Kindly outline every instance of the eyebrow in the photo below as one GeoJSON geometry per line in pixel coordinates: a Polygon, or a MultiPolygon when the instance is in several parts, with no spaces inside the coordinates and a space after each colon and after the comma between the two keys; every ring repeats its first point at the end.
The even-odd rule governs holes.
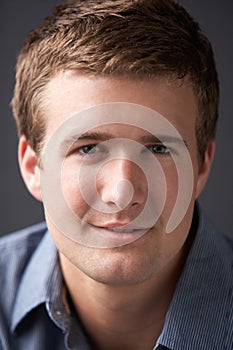
{"type": "Polygon", "coordinates": [[[61,149],[63,149],[71,146],[75,143],[83,140],[98,141],[103,142],[114,138],[113,137],[111,134],[104,132],[88,132],[78,135],[72,135],[62,141],[61,145],[61,149]]]}
{"type": "Polygon", "coordinates": [[[180,138],[176,136],[170,135],[160,135],[154,136],[156,135],[146,135],[141,138],[141,142],[145,143],[157,143],[155,142],[162,143],[171,143],[182,144],[183,142],[188,149],[188,146],[187,141],[182,138],[180,138]]]}
{"type": "MultiPolygon", "coordinates": [[[[69,138],[64,140],[61,145],[62,148],[67,146],[68,147],[75,143],[79,141],[86,140],[102,142],[116,138],[113,135],[107,132],[85,132],[85,133],[78,135],[74,135],[69,138]]],[[[189,148],[186,140],[183,139],[175,136],[169,135],[144,135],[137,141],[145,144],[150,143],[168,143],[185,144],[186,147],[189,148]]]]}

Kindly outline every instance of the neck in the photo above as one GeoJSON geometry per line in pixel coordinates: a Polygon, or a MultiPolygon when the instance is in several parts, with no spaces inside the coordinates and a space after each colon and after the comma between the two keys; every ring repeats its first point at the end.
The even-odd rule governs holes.
{"type": "Polygon", "coordinates": [[[187,254],[187,250],[185,247],[161,272],[144,282],[131,285],[115,286],[100,283],[89,277],[73,265],[64,255],[60,254],[61,265],[66,284],[75,308],[93,344],[94,348],[103,350],[108,349],[149,349],[153,348],[162,330],[168,309],[187,254]]]}

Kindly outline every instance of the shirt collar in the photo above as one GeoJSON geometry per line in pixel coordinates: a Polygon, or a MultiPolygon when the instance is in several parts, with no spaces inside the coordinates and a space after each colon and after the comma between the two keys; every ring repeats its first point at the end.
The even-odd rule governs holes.
{"type": "Polygon", "coordinates": [[[45,304],[49,317],[65,334],[64,340],[67,345],[67,348],[73,348],[74,345],[86,350],[90,349],[88,341],[79,322],[66,309],[66,307],[62,297],[62,293],[64,290],[64,283],[60,266],[57,249],[51,238],[50,234],[47,231],[41,241],[31,258],[21,279],[15,301],[11,322],[11,331],[14,332],[19,324],[27,315],[31,311],[41,304],[45,304]]]}
{"type": "Polygon", "coordinates": [[[165,346],[171,349],[212,349],[217,348],[220,344],[224,346],[227,339],[227,333],[230,337],[231,326],[227,320],[231,311],[232,291],[232,284],[230,276],[232,276],[232,252],[222,236],[216,232],[214,227],[202,211],[198,205],[197,207],[199,222],[195,240],[189,254],[166,317],[165,325],[157,343],[165,346]]]}
{"type": "Polygon", "coordinates": [[[49,295],[52,284],[57,286],[54,294],[61,294],[61,288],[62,278],[59,265],[57,262],[58,257],[57,250],[50,236],[47,231],[42,240],[35,251],[21,279],[18,289],[12,315],[11,324],[11,330],[14,331],[22,319],[33,309],[42,303],[49,302],[50,297],[49,295]]]}

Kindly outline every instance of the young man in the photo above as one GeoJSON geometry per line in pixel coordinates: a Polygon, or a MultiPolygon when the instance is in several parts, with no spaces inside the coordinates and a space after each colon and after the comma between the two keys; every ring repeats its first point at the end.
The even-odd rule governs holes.
{"type": "Polygon", "coordinates": [[[172,0],[104,1],[69,1],[57,7],[52,15],[37,29],[30,34],[22,49],[18,59],[15,92],[12,105],[20,136],[19,149],[19,163],[23,178],[32,195],[44,203],[46,222],[1,239],[0,248],[1,291],[0,298],[0,349],[98,349],[102,350],[155,349],[220,349],[231,350],[233,346],[232,317],[232,243],[218,233],[196,201],[208,178],[215,149],[214,139],[218,110],[218,82],[211,46],[199,27],[179,4],[172,0]]]}

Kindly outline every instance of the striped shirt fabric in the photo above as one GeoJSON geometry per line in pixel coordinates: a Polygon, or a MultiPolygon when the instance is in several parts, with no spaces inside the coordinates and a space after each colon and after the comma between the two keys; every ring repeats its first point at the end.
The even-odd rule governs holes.
{"type": "MultiPolygon", "coordinates": [[[[47,230],[46,224],[42,223],[6,236],[0,239],[0,350],[91,350],[90,343],[83,327],[75,312],[64,305],[62,295],[65,291],[57,250],[47,230]]],[[[198,226],[193,243],[177,286],[167,314],[162,332],[153,350],[233,350],[233,245],[231,240],[219,234],[214,226],[198,205],[198,226]]]]}

